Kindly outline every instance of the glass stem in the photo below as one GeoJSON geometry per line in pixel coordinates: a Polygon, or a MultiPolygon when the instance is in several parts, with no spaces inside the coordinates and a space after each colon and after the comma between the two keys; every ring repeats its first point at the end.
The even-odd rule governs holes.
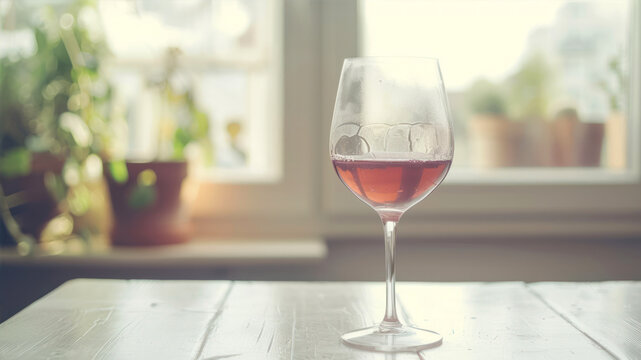
{"type": "Polygon", "coordinates": [[[393,221],[383,220],[384,227],[385,241],[386,283],[386,305],[385,316],[381,325],[381,327],[388,328],[393,328],[400,327],[401,325],[398,319],[396,309],[395,286],[395,235],[397,222],[393,221]]]}

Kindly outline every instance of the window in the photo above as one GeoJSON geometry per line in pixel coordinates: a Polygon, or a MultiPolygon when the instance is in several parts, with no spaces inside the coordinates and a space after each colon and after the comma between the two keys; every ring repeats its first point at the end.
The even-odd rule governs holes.
{"type": "MultiPolygon", "coordinates": [[[[168,49],[180,45],[181,76],[192,85],[198,105],[207,112],[213,124],[211,132],[216,160],[205,176],[215,181],[204,181],[192,212],[196,231],[203,236],[284,236],[319,235],[335,237],[379,235],[375,215],[339,183],[327,155],[327,138],[343,58],[364,55],[411,55],[440,57],[456,123],[455,168],[438,191],[412,209],[403,219],[403,236],[429,237],[564,234],[595,236],[640,234],[641,184],[639,180],[641,120],[639,97],[641,93],[641,29],[639,0],[556,1],[418,0],[101,0],[98,13],[115,56],[109,65],[122,101],[120,110],[129,126],[128,136],[122,136],[132,156],[144,157],[155,151],[153,143],[144,143],[154,125],[153,97],[145,91],[146,82],[163,72],[168,49]],[[486,122],[490,135],[481,135],[471,121],[473,108],[504,115],[503,124],[531,140],[511,140],[524,149],[497,151],[497,133],[492,122],[486,122]],[[510,101],[514,76],[531,71],[550,70],[554,92],[534,92],[529,101],[510,101]],[[605,128],[613,106],[620,106],[624,126],[615,131],[605,128]],[[557,159],[553,147],[563,145],[574,155],[557,159]],[[560,15],[570,18],[564,37],[558,37],[560,15]],[[575,150],[587,141],[592,157],[577,156],[575,150]],[[609,8],[597,11],[597,26],[587,25],[596,13],[580,4],[609,8]],[[602,147],[592,146],[591,131],[600,136],[602,147]],[[593,124],[566,137],[567,129],[593,124]],[[617,81],[619,70],[624,74],[626,86],[617,81]],[[497,158],[502,154],[520,156],[512,159],[497,158]],[[545,106],[540,106],[538,95],[545,97],[545,106]],[[588,49],[595,58],[581,56],[588,49]]],[[[0,56],[12,51],[29,52],[31,37],[18,30],[8,33],[5,21],[0,32],[0,56]]],[[[6,15],[18,1],[0,0],[0,15],[6,15]]]]}
{"type": "Polygon", "coordinates": [[[110,65],[112,79],[117,89],[118,98],[124,109],[128,129],[126,158],[147,159],[163,153],[151,135],[159,131],[162,116],[151,84],[166,72],[167,61],[178,62],[173,79],[177,86],[193,91],[197,106],[207,114],[210,121],[210,135],[213,146],[213,158],[203,176],[215,182],[276,182],[282,174],[279,123],[280,42],[275,1],[231,0],[197,0],[191,1],[169,0],[156,1],[146,0],[104,0],[99,2],[99,14],[107,41],[114,56],[110,65]]]}
{"type": "MultiPolygon", "coordinates": [[[[405,233],[426,238],[566,235],[576,237],[638,236],[641,197],[639,136],[641,132],[641,113],[637,99],[641,88],[640,57],[640,1],[588,1],[588,6],[609,7],[596,15],[606,18],[592,23],[595,9],[585,10],[585,1],[419,0],[355,0],[326,2],[323,19],[324,85],[324,117],[329,118],[343,57],[392,55],[440,57],[455,119],[456,143],[454,167],[440,188],[404,216],[402,228],[405,233]],[[558,117],[570,117],[569,121],[557,122],[574,125],[593,122],[604,125],[611,111],[608,93],[599,87],[602,80],[619,93],[615,96],[623,109],[625,129],[606,135],[603,127],[602,145],[594,155],[599,163],[591,162],[574,155],[568,163],[533,161],[533,157],[552,150],[550,143],[554,128],[558,117]],[[474,84],[480,98],[490,98],[483,105],[491,110],[496,107],[493,97],[504,107],[506,117],[521,111],[522,119],[504,120],[510,124],[537,124],[525,133],[538,141],[517,141],[528,161],[501,161],[478,155],[478,146],[490,153],[497,144],[491,136],[479,139],[477,134],[470,134],[470,96],[465,96],[474,84]],[[539,120],[525,120],[528,107],[513,108],[520,103],[509,101],[511,80],[530,62],[537,71],[541,57],[556,76],[552,94],[562,90],[564,98],[540,91],[549,103],[539,120]],[[568,58],[567,63],[545,59],[546,53],[529,58],[536,45],[548,49],[554,44],[568,45],[568,41],[552,42],[558,16],[578,17],[577,22],[567,23],[570,39],[581,38],[580,45],[603,51],[598,62],[582,58],[568,58]],[[621,87],[610,66],[612,57],[616,57],[627,79],[621,87]],[[625,160],[616,164],[608,160],[608,148],[614,145],[623,150],[625,160]],[[589,92],[572,81],[591,82],[589,92]],[[598,40],[593,44],[583,43],[593,38],[598,40]],[[605,44],[604,39],[611,39],[611,44],[605,44]],[[608,144],[608,136],[616,140],[608,144]]],[[[323,184],[323,209],[333,221],[329,234],[358,234],[372,215],[370,210],[348,195],[330,168],[326,165],[323,184]]],[[[571,141],[557,142],[572,149],[580,147],[576,138],[586,137],[591,130],[579,130],[584,134],[567,136],[571,141]]],[[[511,151],[494,151],[495,154],[513,155],[511,151]]],[[[590,150],[597,148],[587,141],[590,150]]],[[[565,46],[570,53],[576,49],[565,46]]]]}
{"type": "Polygon", "coordinates": [[[637,150],[638,134],[630,131],[630,111],[630,59],[638,48],[632,45],[633,13],[634,2],[627,0],[599,1],[536,1],[528,0],[516,1],[362,0],[358,2],[360,55],[370,56],[397,54],[419,56],[435,56],[440,58],[454,118],[457,151],[451,180],[466,181],[484,179],[488,181],[539,181],[556,182],[569,180],[574,182],[631,179],[630,173],[637,171],[636,163],[629,156],[637,150]]]}
{"type": "Polygon", "coordinates": [[[110,125],[120,130],[117,156],[142,160],[157,159],[166,160],[171,154],[171,141],[160,141],[164,113],[158,103],[157,85],[166,75],[178,95],[192,93],[197,107],[206,114],[210,122],[209,129],[213,157],[202,175],[215,182],[275,182],[282,176],[281,123],[280,109],[281,95],[281,47],[282,39],[278,0],[265,1],[251,0],[97,0],[97,8],[76,0],[23,2],[2,0],[0,4],[1,32],[0,56],[24,56],[36,50],[36,42],[33,28],[47,24],[49,13],[80,10],[76,20],[69,12],[65,21],[80,23],[92,41],[105,39],[110,56],[104,56],[110,82],[114,88],[115,115],[110,125]],[[170,74],[169,63],[174,64],[170,74]]]}

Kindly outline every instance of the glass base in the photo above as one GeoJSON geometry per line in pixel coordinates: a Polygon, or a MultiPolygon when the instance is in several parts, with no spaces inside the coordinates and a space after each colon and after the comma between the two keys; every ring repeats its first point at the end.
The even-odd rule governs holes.
{"type": "Polygon", "coordinates": [[[436,332],[407,326],[403,326],[391,328],[384,328],[380,326],[375,326],[357,330],[346,333],[341,337],[345,344],[361,349],[388,352],[416,351],[438,346],[442,344],[442,336],[436,332]]]}

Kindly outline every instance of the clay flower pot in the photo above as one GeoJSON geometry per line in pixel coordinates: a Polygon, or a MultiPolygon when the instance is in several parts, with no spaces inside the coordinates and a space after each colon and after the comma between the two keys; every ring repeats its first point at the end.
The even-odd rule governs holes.
{"type": "Polygon", "coordinates": [[[170,162],[126,162],[128,177],[125,181],[116,181],[109,169],[109,163],[105,167],[105,171],[112,203],[114,224],[111,233],[112,245],[136,246],[161,245],[185,242],[189,240],[191,233],[187,210],[181,195],[184,181],[187,176],[187,163],[180,161],[170,162]]]}
{"type": "Polygon", "coordinates": [[[482,168],[518,167],[528,167],[547,166],[550,162],[550,132],[545,122],[540,119],[525,119],[521,121],[511,121],[505,117],[490,115],[475,115],[470,120],[469,125],[473,165],[482,168]]]}
{"type": "Polygon", "coordinates": [[[557,116],[552,124],[554,165],[568,167],[596,167],[600,166],[604,135],[604,124],[600,123],[593,123],[581,122],[577,115],[576,111],[561,111],[557,116]]]}
{"type": "Polygon", "coordinates": [[[518,166],[521,157],[519,148],[523,143],[524,131],[520,123],[515,123],[503,116],[491,115],[483,115],[479,114],[472,117],[469,122],[469,130],[471,145],[472,164],[477,167],[482,168],[493,168],[518,166]]]}
{"type": "MultiPolygon", "coordinates": [[[[44,184],[46,173],[61,174],[63,165],[62,160],[48,153],[36,153],[32,155],[31,170],[29,174],[22,176],[7,178],[0,176],[0,180],[5,194],[10,204],[10,211],[23,233],[30,235],[39,240],[41,233],[48,222],[60,213],[57,202],[44,184]]],[[[8,237],[2,236],[0,244],[15,245],[8,237]]]]}
{"type": "Polygon", "coordinates": [[[627,158],[626,154],[627,148],[626,131],[626,119],[622,112],[613,112],[607,119],[605,125],[606,153],[606,163],[609,168],[616,169],[624,169],[627,164],[627,158]]]}

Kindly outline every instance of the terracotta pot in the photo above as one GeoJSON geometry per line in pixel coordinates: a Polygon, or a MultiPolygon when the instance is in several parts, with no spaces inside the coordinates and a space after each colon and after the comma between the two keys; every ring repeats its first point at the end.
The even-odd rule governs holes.
{"type": "Polygon", "coordinates": [[[558,116],[551,125],[553,137],[553,165],[563,167],[570,166],[574,166],[575,161],[574,157],[575,151],[575,130],[579,121],[576,115],[568,115],[558,116]]]}
{"type": "Polygon", "coordinates": [[[475,167],[486,168],[492,168],[508,166],[512,166],[516,161],[515,155],[513,149],[517,135],[511,127],[507,118],[501,116],[487,115],[474,115],[469,122],[469,131],[471,150],[471,159],[472,163],[475,167]]]}
{"type": "Polygon", "coordinates": [[[576,161],[576,166],[589,167],[599,167],[601,164],[601,157],[603,145],[604,133],[604,124],[600,123],[580,123],[577,129],[576,138],[577,136],[576,161]]]}
{"type": "Polygon", "coordinates": [[[605,125],[606,163],[609,168],[616,169],[624,169],[627,165],[627,157],[626,153],[627,149],[627,145],[626,130],[627,126],[625,116],[619,112],[614,112],[607,118],[605,125]]]}
{"type": "Polygon", "coordinates": [[[518,124],[523,127],[523,142],[520,147],[520,166],[527,167],[546,167],[552,165],[552,134],[548,123],[543,118],[532,118],[518,124]]]}
{"type": "Polygon", "coordinates": [[[540,119],[527,119],[523,121],[511,121],[505,117],[488,115],[475,115],[470,120],[469,125],[472,155],[472,164],[477,167],[484,168],[513,167],[528,167],[547,166],[551,163],[550,130],[544,121],[540,119]]]}
{"type": "Polygon", "coordinates": [[[160,245],[185,242],[189,240],[191,231],[186,207],[181,198],[183,183],[187,175],[187,162],[127,162],[128,180],[123,183],[117,183],[110,174],[108,164],[106,164],[105,169],[112,204],[114,224],[111,233],[112,244],[116,245],[135,246],[160,245]],[[132,205],[132,198],[141,181],[140,174],[147,170],[153,171],[155,175],[155,183],[151,186],[155,199],[143,207],[132,205]]]}
{"type": "Polygon", "coordinates": [[[604,135],[604,125],[600,123],[587,123],[581,122],[576,114],[569,113],[565,113],[556,117],[552,125],[553,137],[554,166],[579,167],[596,167],[600,166],[604,135]]]}
{"type": "MultiPolygon", "coordinates": [[[[45,175],[48,173],[61,174],[64,161],[48,153],[37,153],[32,155],[32,161],[30,174],[23,176],[8,178],[0,177],[5,196],[9,199],[15,199],[18,205],[11,207],[10,212],[20,227],[20,230],[24,233],[32,236],[38,241],[45,226],[51,219],[60,214],[56,201],[47,189],[45,185],[45,175]]],[[[3,224],[2,232],[5,233],[0,240],[0,244],[5,245],[16,245],[9,237],[3,224]]]]}

